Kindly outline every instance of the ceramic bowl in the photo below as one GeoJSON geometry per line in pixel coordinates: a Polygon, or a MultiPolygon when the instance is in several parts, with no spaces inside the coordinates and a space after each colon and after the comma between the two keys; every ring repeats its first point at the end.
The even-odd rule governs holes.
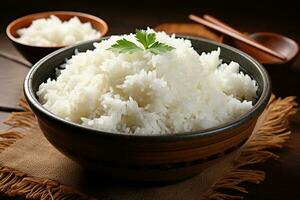
{"type": "Polygon", "coordinates": [[[36,116],[40,127],[45,136],[51,144],[64,154],[75,161],[88,168],[110,177],[139,181],[172,181],[181,180],[190,177],[199,173],[206,168],[212,166],[245,143],[251,134],[258,118],[265,108],[269,100],[271,91],[270,80],[264,68],[256,61],[246,54],[232,47],[203,39],[184,37],[190,39],[195,50],[200,53],[204,51],[209,52],[221,47],[221,59],[225,62],[235,61],[241,64],[242,70],[256,80],[258,84],[257,100],[251,110],[245,114],[234,120],[216,127],[205,130],[167,135],[155,135],[151,136],[118,134],[101,131],[85,127],[81,125],[67,121],[51,113],[40,104],[36,95],[39,85],[44,82],[50,77],[55,77],[55,68],[64,63],[66,58],[70,58],[74,54],[74,50],[77,49],[81,52],[90,49],[94,49],[93,42],[87,42],[74,46],[58,50],[52,53],[35,64],[26,77],[24,84],[24,88],[25,96],[32,110],[36,116]]]}
{"type": "Polygon", "coordinates": [[[108,29],[107,23],[103,20],[95,16],[83,13],[78,12],[66,11],[52,11],[50,12],[45,12],[37,13],[21,17],[13,21],[7,26],[6,33],[8,37],[13,44],[18,50],[27,60],[33,64],[45,56],[52,52],[66,46],[36,46],[23,43],[18,40],[19,35],[17,34],[17,30],[30,26],[33,20],[44,18],[48,18],[52,15],[55,15],[63,21],[69,20],[71,18],[75,16],[79,18],[81,22],[90,22],[93,28],[99,31],[103,37],[107,33],[108,29]]]}

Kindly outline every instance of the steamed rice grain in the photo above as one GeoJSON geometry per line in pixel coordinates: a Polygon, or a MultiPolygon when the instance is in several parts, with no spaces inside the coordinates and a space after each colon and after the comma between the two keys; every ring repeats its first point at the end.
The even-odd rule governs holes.
{"type": "Polygon", "coordinates": [[[67,21],[62,21],[54,15],[52,15],[48,18],[41,18],[33,21],[31,25],[28,27],[17,30],[18,35],[21,36],[17,39],[21,42],[29,45],[42,46],[58,46],[74,44],[79,42],[96,39],[100,38],[101,36],[100,32],[94,29],[93,28],[90,22],[82,23],[77,16],[73,17],[67,21]]]}
{"type": "MultiPolygon", "coordinates": [[[[70,121],[98,130],[124,134],[169,134],[199,130],[210,128],[230,121],[249,111],[253,106],[253,101],[256,97],[257,85],[248,75],[241,72],[239,64],[234,62],[225,65],[220,58],[220,49],[199,55],[193,48],[189,40],[175,38],[175,36],[169,36],[163,32],[159,32],[155,34],[158,41],[176,48],[171,51],[157,56],[146,51],[141,51],[130,54],[119,54],[106,50],[119,39],[125,38],[139,45],[136,41],[133,34],[121,36],[113,36],[109,39],[94,44],[95,49],[77,54],[67,61],[56,80],[48,79],[46,83],[41,84],[37,93],[39,99],[43,106],[55,114],[70,121]]],[[[146,32],[155,32],[149,28],[146,32]]]]}

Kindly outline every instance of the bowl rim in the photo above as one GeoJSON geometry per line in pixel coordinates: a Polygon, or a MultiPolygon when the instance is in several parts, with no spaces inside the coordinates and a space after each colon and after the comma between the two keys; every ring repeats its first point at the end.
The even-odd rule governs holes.
{"type": "Polygon", "coordinates": [[[66,50],[78,47],[78,46],[90,43],[100,42],[101,41],[109,38],[109,36],[94,40],[80,43],[75,45],[70,46],[57,50],[46,56],[36,63],[31,69],[26,76],[23,86],[25,97],[30,106],[37,110],[48,117],[57,121],[65,125],[70,126],[79,130],[87,131],[97,137],[97,136],[106,137],[112,139],[117,139],[157,141],[180,141],[193,139],[199,137],[210,137],[222,132],[236,128],[240,125],[244,124],[250,119],[261,114],[267,105],[269,101],[271,94],[271,82],[268,74],[262,65],[260,64],[253,58],[247,54],[235,48],[228,45],[219,43],[209,40],[197,37],[180,35],[179,37],[186,39],[199,40],[197,41],[206,42],[217,46],[218,47],[226,48],[231,51],[235,52],[247,59],[257,68],[262,77],[263,81],[263,85],[262,92],[259,98],[253,107],[246,113],[233,120],[211,128],[195,131],[161,135],[161,134],[150,135],[130,134],[126,134],[110,132],[107,132],[84,126],[64,119],[47,110],[47,109],[42,106],[36,97],[32,89],[32,77],[37,70],[46,60],[50,59],[55,56],[66,50]]]}
{"type": "MultiPolygon", "coordinates": [[[[6,34],[9,39],[16,43],[21,44],[25,46],[37,48],[41,48],[54,49],[63,48],[69,46],[73,46],[74,44],[70,45],[66,45],[46,46],[42,46],[27,44],[23,42],[20,42],[16,37],[12,35],[11,30],[16,24],[26,19],[34,17],[40,15],[55,15],[59,18],[60,17],[56,15],[63,15],[61,14],[69,15],[75,17],[75,16],[80,17],[84,17],[98,22],[98,23],[103,25],[104,30],[105,31],[101,32],[101,37],[102,37],[106,35],[108,31],[108,27],[107,23],[103,19],[93,15],[87,13],[72,11],[43,11],[45,12],[40,12],[34,13],[20,17],[14,20],[7,25],[6,30],[6,34]]],[[[85,41],[83,42],[87,42],[89,41],[85,41]]],[[[100,30],[96,30],[99,31],[100,33],[100,30]]],[[[88,40],[91,41],[93,40],[88,40]]]]}

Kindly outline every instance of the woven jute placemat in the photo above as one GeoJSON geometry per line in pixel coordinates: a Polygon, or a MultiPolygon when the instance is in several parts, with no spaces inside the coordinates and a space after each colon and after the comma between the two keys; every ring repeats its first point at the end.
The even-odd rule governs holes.
{"type": "Polygon", "coordinates": [[[135,200],[142,199],[232,199],[241,198],[243,193],[248,192],[239,184],[246,182],[258,183],[265,179],[265,173],[259,170],[247,169],[247,166],[257,163],[261,163],[270,158],[279,158],[268,149],[280,148],[284,146],[285,141],[289,138],[290,132],[288,128],[288,120],[289,116],[295,113],[297,105],[294,97],[288,97],[283,99],[272,96],[268,106],[257,122],[255,129],[250,139],[237,151],[232,153],[213,166],[205,170],[199,175],[188,180],[168,185],[147,185],[117,181],[101,177],[87,171],[80,166],[57,151],[44,137],[38,125],[35,117],[22,97],[19,103],[26,111],[13,113],[3,122],[10,127],[0,133],[0,192],[10,196],[21,196],[28,199],[56,200],[75,199],[114,199],[118,200],[125,199],[135,200]],[[227,194],[222,189],[230,189],[238,191],[239,196],[227,194]]]}

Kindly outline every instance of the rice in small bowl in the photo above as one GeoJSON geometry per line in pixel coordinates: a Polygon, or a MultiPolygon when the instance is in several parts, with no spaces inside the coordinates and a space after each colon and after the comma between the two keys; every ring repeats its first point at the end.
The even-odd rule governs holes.
{"type": "Polygon", "coordinates": [[[76,15],[68,20],[63,21],[55,15],[50,15],[49,18],[41,18],[33,20],[30,26],[18,29],[17,33],[20,37],[16,39],[21,43],[22,43],[34,46],[63,46],[72,45],[80,42],[97,39],[101,38],[101,33],[97,30],[93,28],[90,22],[81,22],[79,18],[76,15]]]}
{"type": "Polygon", "coordinates": [[[13,21],[7,26],[6,31],[7,36],[13,44],[26,59],[33,64],[50,53],[60,48],[75,44],[79,42],[91,40],[104,36],[108,32],[108,27],[105,21],[100,18],[89,14],[69,11],[51,11],[47,12],[36,13],[21,17],[13,21]]]}
{"type": "Polygon", "coordinates": [[[249,138],[258,117],[266,106],[270,96],[270,81],[264,69],[253,59],[240,51],[224,45],[201,39],[185,37],[180,39],[161,33],[155,33],[157,42],[172,47],[167,52],[155,54],[153,50],[139,50],[133,53],[117,53],[111,49],[119,40],[126,39],[142,49],[134,34],[123,36],[114,36],[94,44],[90,42],[55,52],[37,63],[29,73],[24,83],[25,95],[31,108],[37,116],[41,129],[48,140],[63,153],[83,165],[106,175],[132,180],[147,181],[167,181],[184,179],[200,172],[239,147],[249,138]],[[73,55],[76,49],[77,54],[73,55]]]}

